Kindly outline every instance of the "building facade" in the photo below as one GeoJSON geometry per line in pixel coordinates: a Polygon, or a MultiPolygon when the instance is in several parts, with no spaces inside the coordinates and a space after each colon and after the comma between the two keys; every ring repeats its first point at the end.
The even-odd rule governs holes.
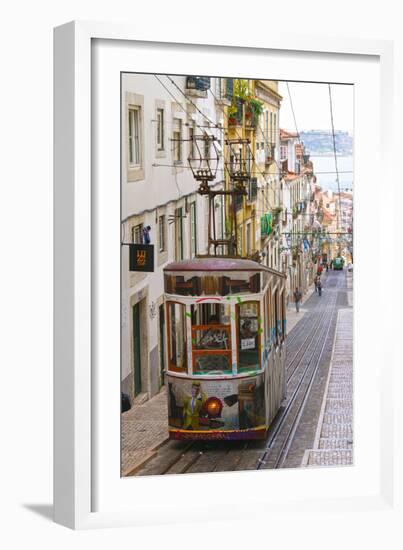
{"type": "MultiPolygon", "coordinates": [[[[219,146],[223,145],[223,135],[216,128],[223,123],[223,114],[210,91],[215,79],[192,77],[175,77],[133,74],[125,74],[122,78],[122,172],[121,191],[122,231],[121,306],[122,310],[121,387],[132,399],[144,400],[156,394],[163,383],[165,315],[163,305],[163,268],[169,262],[193,257],[207,252],[207,234],[208,208],[207,199],[197,193],[198,186],[189,167],[188,158],[194,156],[195,137],[207,132],[217,134],[219,146]],[[154,273],[129,272],[129,243],[145,243],[149,239],[154,248],[154,273]]],[[[223,227],[224,211],[219,220],[223,227]]]]}

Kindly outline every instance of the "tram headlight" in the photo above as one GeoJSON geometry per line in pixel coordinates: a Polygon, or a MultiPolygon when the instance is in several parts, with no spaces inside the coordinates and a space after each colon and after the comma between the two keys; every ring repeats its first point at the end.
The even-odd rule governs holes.
{"type": "Polygon", "coordinates": [[[206,409],[209,416],[209,417],[214,418],[220,416],[222,411],[223,405],[220,399],[216,397],[211,397],[206,400],[205,405],[205,409],[206,409]]]}

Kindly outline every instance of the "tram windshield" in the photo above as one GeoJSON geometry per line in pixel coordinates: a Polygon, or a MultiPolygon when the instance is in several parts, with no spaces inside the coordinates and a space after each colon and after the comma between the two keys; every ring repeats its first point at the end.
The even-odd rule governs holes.
{"type": "Polygon", "coordinates": [[[230,306],[222,304],[199,304],[191,306],[192,332],[193,374],[231,374],[232,370],[231,353],[231,327],[230,306]]]}
{"type": "Polygon", "coordinates": [[[260,368],[260,341],[261,333],[259,313],[259,302],[245,302],[237,306],[237,323],[238,345],[238,372],[243,372],[252,370],[256,370],[260,368]]]}

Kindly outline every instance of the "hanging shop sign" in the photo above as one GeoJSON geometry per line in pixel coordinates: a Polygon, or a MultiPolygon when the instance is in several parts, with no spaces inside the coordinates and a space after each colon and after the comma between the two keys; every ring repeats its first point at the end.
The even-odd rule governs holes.
{"type": "Polygon", "coordinates": [[[129,270],[131,271],[154,272],[154,245],[150,244],[129,244],[129,270]]]}

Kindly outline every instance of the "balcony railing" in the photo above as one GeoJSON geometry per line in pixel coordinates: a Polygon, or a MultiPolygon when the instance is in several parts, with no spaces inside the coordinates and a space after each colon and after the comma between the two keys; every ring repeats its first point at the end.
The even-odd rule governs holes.
{"type": "Polygon", "coordinates": [[[275,147],[276,147],[274,143],[270,143],[272,144],[268,144],[265,151],[265,164],[267,165],[271,165],[275,160],[275,147]]]}

